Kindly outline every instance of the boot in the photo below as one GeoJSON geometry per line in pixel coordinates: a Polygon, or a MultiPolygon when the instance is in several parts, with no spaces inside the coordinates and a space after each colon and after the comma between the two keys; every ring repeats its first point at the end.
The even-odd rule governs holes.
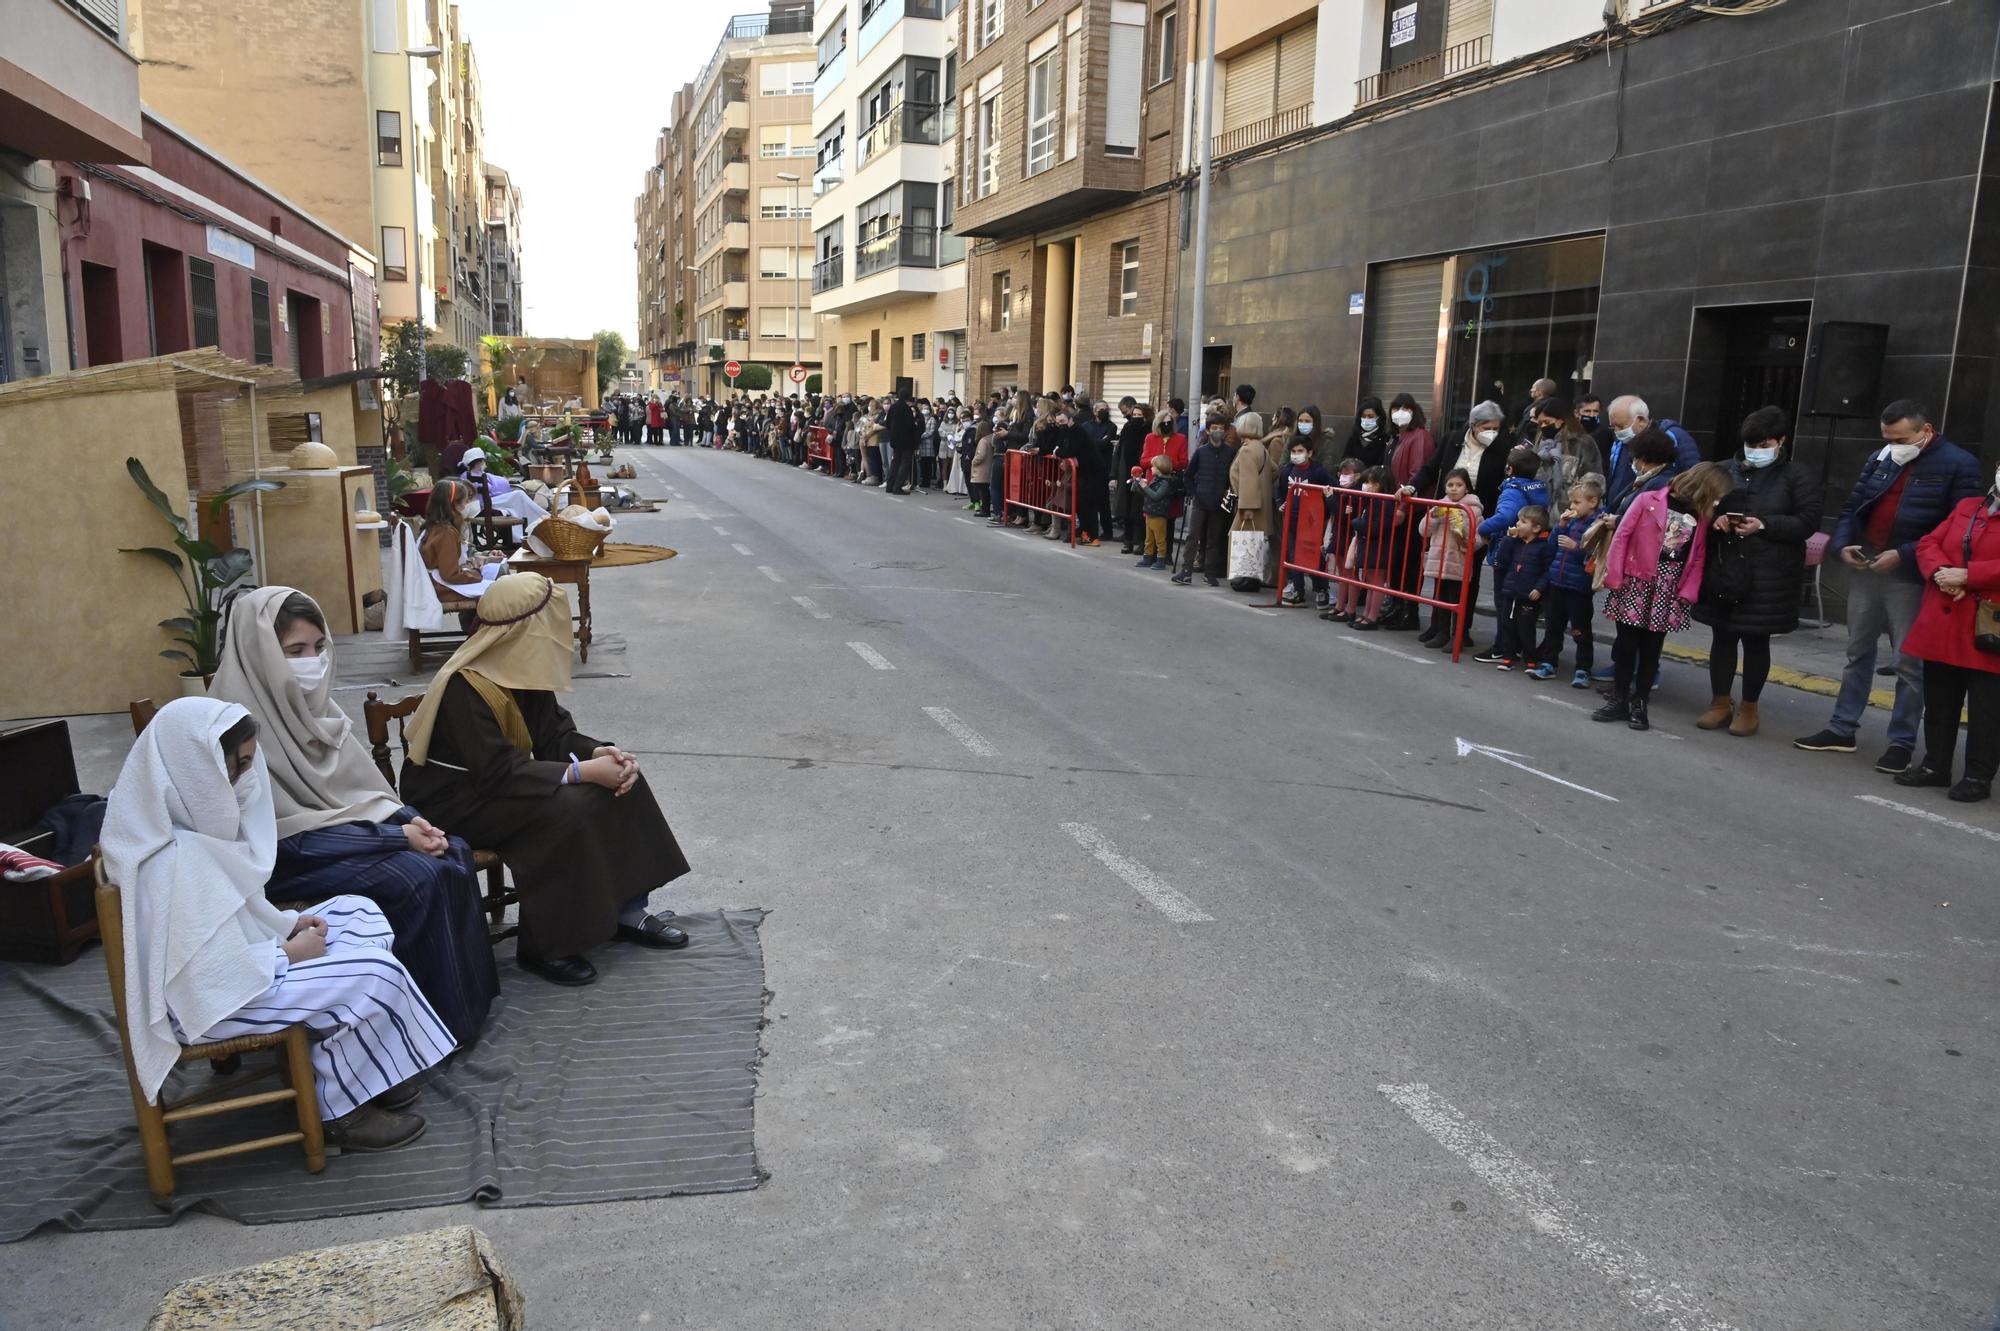
{"type": "Polygon", "coordinates": [[[1619,693],[1613,693],[1605,704],[1591,714],[1591,720],[1599,722],[1629,721],[1632,715],[1630,702],[1626,695],[1619,693]]]}
{"type": "Polygon", "coordinates": [[[1633,697],[1628,706],[1628,725],[1632,730],[1643,731],[1651,729],[1647,711],[1647,700],[1642,697],[1633,697]]]}
{"type": "MultiPolygon", "coordinates": [[[[1730,725],[1734,715],[1734,707],[1733,698],[1726,694],[1713,697],[1710,707],[1698,717],[1696,723],[1697,727],[1704,730],[1716,730],[1730,725]]],[[[1746,704],[1746,707],[1754,708],[1755,704],[1746,704]]]]}
{"type": "Polygon", "coordinates": [[[1760,725],[1759,702],[1746,700],[1739,707],[1735,718],[1729,727],[1729,733],[1734,736],[1745,737],[1756,735],[1760,725]]]}
{"type": "Polygon", "coordinates": [[[323,1124],[325,1143],[330,1152],[370,1152],[390,1150],[414,1140],[424,1132],[425,1120],[417,1115],[386,1110],[371,1104],[365,1104],[345,1115],[323,1124]]]}

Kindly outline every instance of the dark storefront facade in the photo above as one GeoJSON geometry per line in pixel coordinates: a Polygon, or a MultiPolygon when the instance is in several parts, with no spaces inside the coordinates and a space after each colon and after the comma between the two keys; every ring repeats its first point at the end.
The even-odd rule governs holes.
{"type": "MultiPolygon", "coordinates": [[[[1253,381],[1263,403],[1319,403],[1341,433],[1358,396],[1412,392],[1443,431],[1460,429],[1472,404],[1493,397],[1516,416],[1544,372],[1575,393],[1641,394],[1657,416],[1682,420],[1710,453],[1731,451],[1742,414],[1771,401],[1798,415],[1801,459],[1825,463],[1836,488],[1855,474],[1881,401],[1910,395],[1942,414],[1947,435],[1976,450],[2000,439],[1990,388],[2000,319],[2000,178],[2000,154],[1992,151],[1997,9],[1985,0],[1810,0],[1749,17],[1703,19],[1539,72],[1517,75],[1384,119],[1350,125],[1265,157],[1225,164],[1214,183],[1204,376],[1210,383],[1253,381]],[[1827,323],[1887,324],[1880,386],[1864,418],[1814,417],[1801,398],[1809,351],[1827,323]]],[[[1190,349],[1176,345],[1176,384],[1185,383],[1190,349]]],[[[1188,327],[1189,292],[1183,288],[1179,327],[1188,327]]]]}

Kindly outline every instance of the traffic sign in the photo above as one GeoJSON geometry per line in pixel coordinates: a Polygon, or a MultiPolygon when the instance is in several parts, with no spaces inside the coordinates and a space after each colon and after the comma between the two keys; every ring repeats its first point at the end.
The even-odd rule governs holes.
{"type": "Polygon", "coordinates": [[[723,371],[727,377],[733,381],[740,375],[742,367],[739,361],[732,359],[725,362],[723,366],[723,371]]]}
{"type": "Polygon", "coordinates": [[[795,363],[789,368],[788,375],[789,380],[796,384],[803,384],[808,376],[806,368],[803,364],[795,363]]]}

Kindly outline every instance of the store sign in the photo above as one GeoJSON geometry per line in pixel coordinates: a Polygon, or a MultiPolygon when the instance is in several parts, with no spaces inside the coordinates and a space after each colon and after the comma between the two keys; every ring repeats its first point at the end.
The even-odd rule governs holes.
{"type": "Polygon", "coordinates": [[[1388,45],[1391,49],[1415,41],[1418,34],[1418,3],[1411,3],[1392,10],[1389,19],[1388,45]]]}
{"type": "Polygon", "coordinates": [[[249,242],[213,224],[206,226],[208,252],[213,256],[252,270],[256,268],[256,250],[249,242]]]}

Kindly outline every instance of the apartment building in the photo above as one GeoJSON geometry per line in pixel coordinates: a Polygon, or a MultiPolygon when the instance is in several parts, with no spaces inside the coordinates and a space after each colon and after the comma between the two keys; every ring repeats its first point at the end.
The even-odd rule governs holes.
{"type": "Polygon", "coordinates": [[[505,169],[489,161],[484,163],[485,196],[484,223],[487,237],[485,250],[486,278],[492,335],[500,336],[523,336],[522,220],[523,194],[505,169]]]}
{"type": "Polygon", "coordinates": [[[1046,391],[1072,384],[1114,401],[1127,394],[1153,402],[1166,396],[1169,341],[1180,259],[1172,183],[1180,173],[1184,141],[1188,0],[967,0],[961,9],[955,230],[973,242],[967,273],[971,384],[978,394],[1016,385],[1046,391]]]}
{"type": "Polygon", "coordinates": [[[959,49],[957,0],[820,0],[815,17],[815,71],[811,132],[789,148],[810,174],[812,196],[811,308],[827,351],[825,391],[873,396],[891,392],[904,380],[922,397],[967,391],[966,242],[953,230],[957,199],[955,153],[959,49]]]}
{"type": "Polygon", "coordinates": [[[487,288],[487,247],[482,90],[474,46],[461,29],[459,4],[451,4],[445,14],[444,67],[433,91],[442,100],[438,151],[433,155],[432,208],[438,240],[436,295],[440,305],[436,323],[439,336],[476,354],[480,338],[494,331],[487,288]]]}
{"type": "MultiPolygon", "coordinates": [[[[1175,383],[1184,383],[1197,354],[1205,387],[1254,381],[1262,401],[1319,404],[1339,435],[1359,396],[1412,392],[1445,438],[1462,429],[1470,406],[1489,398],[1519,413],[1534,379],[1548,374],[1570,395],[1636,393],[1692,431],[1712,457],[1731,452],[1742,415],[1773,402],[1799,419],[1794,448],[1838,490],[1878,441],[1872,415],[1883,401],[1907,395],[1928,403],[1954,441],[1991,452],[2000,432],[1991,386],[2000,327],[2000,188],[1992,180],[1997,10],[1979,0],[1883,0],[1863,6],[1817,3],[1704,6],[1667,0],[1595,0],[1230,0],[1219,11],[1215,170],[1203,347],[1175,344],[1175,383]],[[1814,384],[1859,387],[1847,407],[1814,384]]],[[[1178,327],[1192,310],[1192,262],[1182,262],[1178,327]]]]}
{"type": "Polygon", "coordinates": [[[68,370],[75,364],[65,314],[62,223],[66,208],[73,218],[79,200],[63,193],[53,159],[145,166],[152,154],[142,132],[137,65],[127,45],[125,14],[117,0],[16,0],[4,9],[8,38],[0,48],[0,382],[68,370]]]}
{"type": "Polygon", "coordinates": [[[809,0],[772,0],[768,10],[729,19],[714,54],[697,78],[673,99],[673,120],[656,142],[656,157],[636,206],[642,338],[656,367],[673,366],[682,386],[718,397],[731,389],[722,367],[729,361],[770,367],[775,391],[787,387],[785,373],[796,362],[816,373],[821,359],[805,291],[811,209],[805,152],[793,153],[794,145],[810,145],[813,78],[812,14],[809,0]]]}

